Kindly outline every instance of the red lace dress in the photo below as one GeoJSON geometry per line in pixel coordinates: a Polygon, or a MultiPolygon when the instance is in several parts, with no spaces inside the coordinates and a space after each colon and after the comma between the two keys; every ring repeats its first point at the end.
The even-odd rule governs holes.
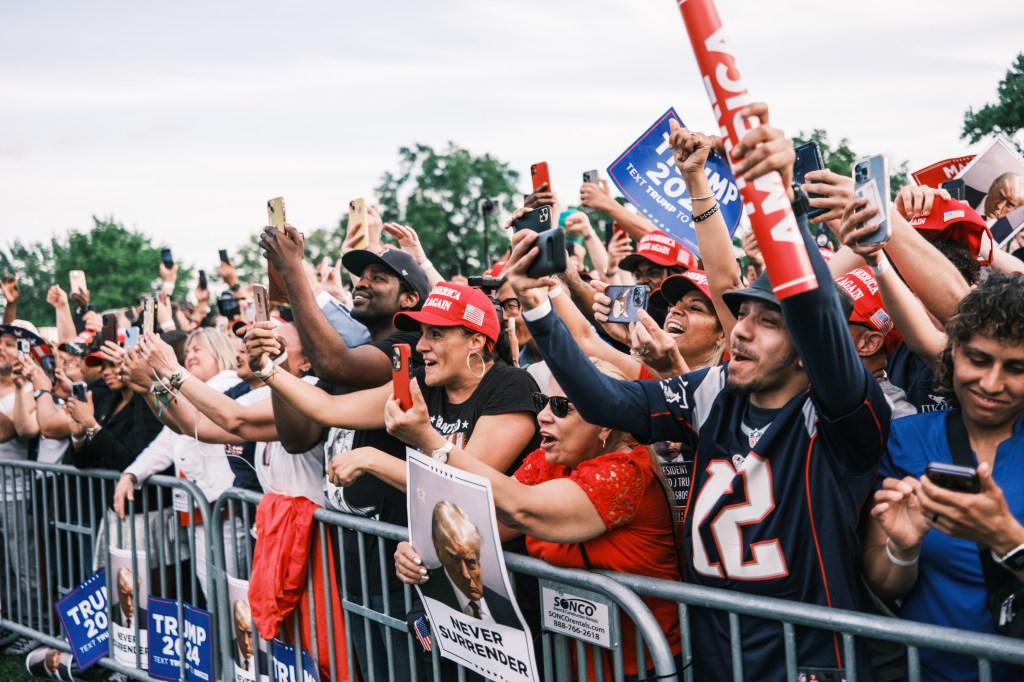
{"type": "MultiPolygon", "coordinates": [[[[564,466],[548,464],[542,449],[531,452],[514,476],[524,485],[537,485],[550,480],[568,477],[584,490],[608,529],[603,535],[583,543],[590,567],[681,581],[669,505],[646,449],[639,446],[630,452],[609,453],[581,463],[574,471],[564,466]]],[[[547,542],[526,537],[528,554],[558,566],[573,568],[588,568],[579,544],[564,544],[547,542]]],[[[676,603],[652,598],[644,598],[678,655],[680,648],[678,609],[676,603]]],[[[622,648],[625,674],[638,674],[635,629],[629,618],[622,618],[622,648]]],[[[605,671],[612,670],[606,663],[605,671]]]]}

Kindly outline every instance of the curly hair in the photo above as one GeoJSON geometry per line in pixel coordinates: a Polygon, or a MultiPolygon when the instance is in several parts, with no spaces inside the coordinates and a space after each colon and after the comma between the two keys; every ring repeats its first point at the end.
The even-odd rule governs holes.
{"type": "Polygon", "coordinates": [[[962,242],[945,238],[941,238],[932,242],[932,245],[950,261],[969,285],[978,284],[982,276],[982,268],[976,257],[972,254],[968,245],[962,242]]]}
{"type": "Polygon", "coordinates": [[[955,314],[948,321],[946,326],[947,344],[941,355],[936,371],[935,386],[941,392],[954,398],[953,385],[953,350],[961,347],[977,334],[1009,344],[1024,344],[1024,276],[1017,274],[1007,274],[993,273],[988,279],[972,291],[961,301],[955,314]]]}

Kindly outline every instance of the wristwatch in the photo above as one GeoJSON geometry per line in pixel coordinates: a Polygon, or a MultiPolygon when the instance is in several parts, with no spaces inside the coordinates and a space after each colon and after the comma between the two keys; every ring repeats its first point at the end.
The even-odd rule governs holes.
{"type": "Polygon", "coordinates": [[[1016,547],[1000,558],[993,550],[992,554],[994,560],[1005,568],[1013,572],[1024,570],[1024,543],[1016,547]]]}
{"type": "Polygon", "coordinates": [[[33,400],[37,400],[44,394],[50,394],[51,392],[47,390],[43,389],[38,389],[33,392],[33,400]]]}
{"type": "Polygon", "coordinates": [[[92,440],[102,427],[98,424],[95,425],[84,430],[84,435],[87,440],[92,440]]]}
{"type": "Polygon", "coordinates": [[[455,444],[453,440],[448,440],[444,446],[434,450],[431,454],[432,458],[443,464],[447,463],[449,454],[454,447],[455,444]]]}

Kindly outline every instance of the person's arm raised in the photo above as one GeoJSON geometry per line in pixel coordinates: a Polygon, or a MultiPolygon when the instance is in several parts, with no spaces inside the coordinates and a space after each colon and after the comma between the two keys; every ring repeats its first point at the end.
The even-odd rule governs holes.
{"type": "Polygon", "coordinates": [[[285,347],[274,332],[272,322],[259,322],[253,324],[246,336],[246,344],[250,368],[260,376],[275,394],[304,416],[322,425],[361,430],[384,428],[383,407],[392,390],[391,381],[374,388],[338,396],[333,396],[274,365],[269,358],[279,356],[285,347]]]}
{"type": "Polygon", "coordinates": [[[302,347],[319,378],[334,385],[357,389],[377,387],[389,380],[391,369],[389,359],[369,344],[351,349],[332,326],[317,303],[303,266],[304,242],[302,234],[290,225],[286,225],[284,235],[272,228],[266,228],[260,238],[260,246],[269,261],[280,273],[286,288],[302,347]]]}
{"type": "Polygon", "coordinates": [[[610,187],[607,180],[601,178],[600,185],[585,182],[580,189],[581,204],[606,213],[624,229],[629,236],[638,242],[647,234],[653,232],[657,229],[650,220],[638,213],[631,212],[612,198],[610,187]]]}

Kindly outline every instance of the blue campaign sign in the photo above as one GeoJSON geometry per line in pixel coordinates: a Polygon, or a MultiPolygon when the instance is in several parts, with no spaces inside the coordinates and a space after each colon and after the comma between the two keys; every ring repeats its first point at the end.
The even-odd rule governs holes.
{"type": "MultiPolygon", "coordinates": [[[[296,676],[295,655],[295,647],[287,644],[276,638],[272,642],[273,672],[273,682],[300,682],[296,676]]],[[[318,669],[310,654],[303,648],[302,653],[302,675],[301,682],[320,682],[318,669]]]]}
{"type": "Polygon", "coordinates": [[[185,653],[186,679],[192,682],[208,682],[213,679],[212,646],[212,618],[210,612],[183,603],[184,627],[179,626],[177,602],[149,595],[149,673],[151,677],[172,681],[179,680],[180,674],[182,638],[184,639],[185,653]]]}
{"type": "Polygon", "coordinates": [[[76,662],[80,670],[84,671],[108,653],[109,645],[107,594],[105,569],[101,569],[56,603],[55,607],[61,619],[76,662]]]}
{"type": "MultiPolygon", "coordinates": [[[[608,175],[623,195],[657,227],[700,256],[693,224],[691,201],[682,177],[675,165],[669,141],[670,119],[674,119],[682,125],[682,121],[673,108],[669,109],[607,168],[608,175]]],[[[743,206],[739,191],[727,162],[712,152],[705,165],[705,171],[731,236],[739,225],[743,210],[743,206]]]]}

